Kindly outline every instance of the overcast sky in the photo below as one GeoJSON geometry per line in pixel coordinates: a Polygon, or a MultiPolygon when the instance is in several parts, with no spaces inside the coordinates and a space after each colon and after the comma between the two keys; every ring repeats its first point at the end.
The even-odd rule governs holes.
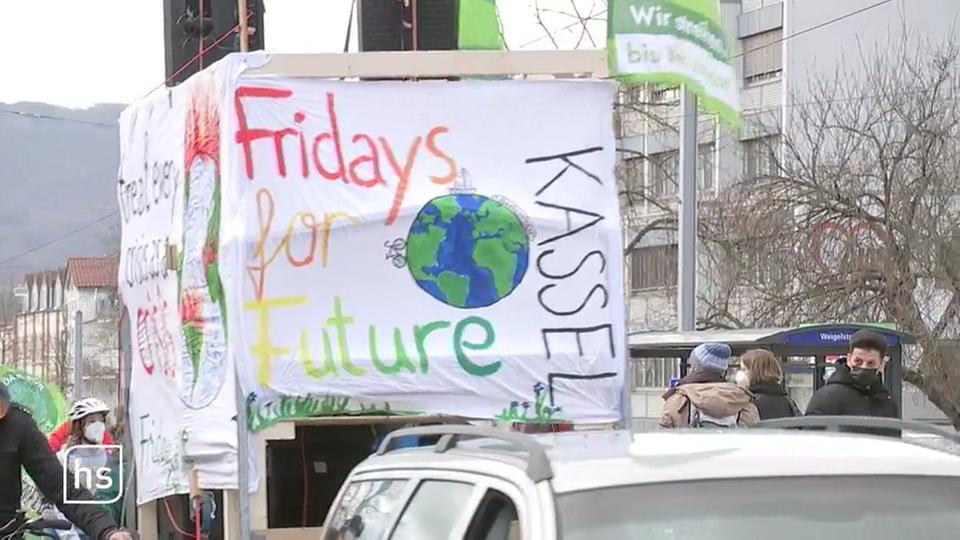
{"type": "MultiPolygon", "coordinates": [[[[163,0],[0,0],[4,9],[0,22],[0,42],[2,77],[0,84],[0,102],[36,101],[79,108],[105,102],[128,103],[142,97],[164,79],[163,0]]],[[[266,24],[267,47],[270,52],[338,52],[342,50],[349,17],[351,0],[266,0],[266,24]]],[[[498,0],[508,47],[551,49],[553,44],[537,21],[534,5],[539,4],[544,23],[551,29],[561,48],[573,48],[580,39],[581,27],[574,18],[571,0],[498,0]]],[[[590,13],[604,17],[606,0],[575,0],[576,8],[585,16],[590,13]]],[[[599,19],[588,25],[596,46],[604,47],[605,23],[599,19]]],[[[588,36],[584,36],[580,47],[592,47],[588,36]]],[[[354,30],[352,50],[356,50],[354,30]]]]}

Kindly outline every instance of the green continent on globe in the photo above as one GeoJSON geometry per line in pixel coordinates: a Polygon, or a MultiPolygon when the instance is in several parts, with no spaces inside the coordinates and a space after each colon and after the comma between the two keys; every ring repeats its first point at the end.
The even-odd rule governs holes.
{"type": "Polygon", "coordinates": [[[497,201],[481,195],[471,194],[452,194],[433,199],[422,208],[411,226],[407,241],[407,261],[409,270],[418,286],[439,301],[458,308],[477,308],[492,305],[510,294],[521,282],[527,270],[529,259],[529,239],[522,222],[511,209],[497,201]]]}

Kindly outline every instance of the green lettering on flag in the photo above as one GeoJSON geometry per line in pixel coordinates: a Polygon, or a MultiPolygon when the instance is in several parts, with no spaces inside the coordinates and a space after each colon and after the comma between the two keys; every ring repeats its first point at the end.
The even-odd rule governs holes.
{"type": "Polygon", "coordinates": [[[702,109],[718,114],[725,121],[734,125],[740,125],[740,111],[738,89],[731,45],[723,30],[717,0],[609,0],[608,15],[608,59],[611,73],[626,84],[650,82],[666,85],[685,85],[699,95],[702,109]]]}
{"type": "Polygon", "coordinates": [[[500,30],[495,0],[459,0],[458,23],[458,48],[462,50],[499,50],[503,48],[503,42],[500,30]]]}

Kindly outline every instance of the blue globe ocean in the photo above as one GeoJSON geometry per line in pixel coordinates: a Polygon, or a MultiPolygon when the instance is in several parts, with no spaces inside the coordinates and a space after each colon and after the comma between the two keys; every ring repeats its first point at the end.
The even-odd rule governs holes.
{"type": "Polygon", "coordinates": [[[439,301],[457,308],[478,308],[492,305],[510,294],[522,281],[529,264],[529,238],[521,220],[510,208],[491,198],[470,193],[458,193],[435,198],[425,204],[416,217],[408,233],[406,256],[409,271],[419,287],[439,301]]]}

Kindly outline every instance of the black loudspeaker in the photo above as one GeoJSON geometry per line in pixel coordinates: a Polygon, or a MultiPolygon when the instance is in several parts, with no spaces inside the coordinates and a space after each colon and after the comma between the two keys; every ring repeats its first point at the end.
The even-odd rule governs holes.
{"type": "Polygon", "coordinates": [[[405,14],[403,4],[398,0],[360,0],[358,8],[358,35],[359,47],[361,51],[394,51],[403,50],[403,40],[405,32],[402,22],[405,14]]]}
{"type": "Polygon", "coordinates": [[[458,46],[458,0],[418,0],[418,49],[423,50],[456,50],[458,46]]]}
{"type": "MultiPolygon", "coordinates": [[[[221,59],[229,53],[239,51],[239,35],[235,28],[239,25],[237,0],[164,0],[165,77],[167,86],[177,85],[205,67],[221,59]]],[[[252,29],[249,40],[249,50],[259,50],[264,48],[263,16],[264,12],[262,0],[247,0],[248,18],[248,28],[252,29]]]]}
{"type": "Polygon", "coordinates": [[[360,0],[358,9],[359,31],[359,43],[361,51],[395,51],[414,50],[413,29],[413,15],[416,10],[417,50],[457,50],[457,26],[458,4],[457,0],[380,0],[360,0]]]}

